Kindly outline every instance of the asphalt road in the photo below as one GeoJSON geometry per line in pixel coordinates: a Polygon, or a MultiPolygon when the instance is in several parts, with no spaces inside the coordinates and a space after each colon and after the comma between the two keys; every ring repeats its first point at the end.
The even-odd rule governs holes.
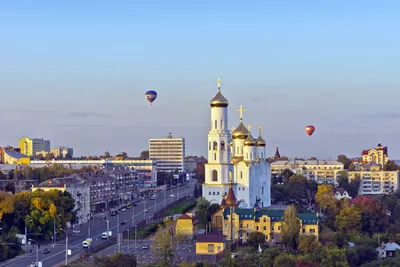
{"type": "MultiPolygon", "coordinates": [[[[167,205],[184,196],[188,196],[193,194],[193,183],[191,183],[189,187],[185,186],[170,190],[160,192],[160,196],[157,196],[155,200],[145,199],[138,203],[130,209],[119,213],[119,222],[126,221],[125,225],[119,225],[119,232],[123,232],[125,230],[134,226],[136,221],[138,223],[151,216],[158,210],[162,209],[164,206],[164,200],[167,205]],[[147,209],[147,213],[142,212],[147,209]]],[[[89,237],[93,239],[92,245],[95,246],[105,241],[101,237],[102,233],[107,231],[107,225],[106,220],[102,221],[100,216],[95,216],[93,220],[90,223],[90,237],[89,234],[89,225],[87,224],[82,226],[79,234],[74,234],[71,228],[68,232],[69,239],[68,244],[68,249],[71,250],[71,254],[68,258],[74,257],[84,251],[81,243],[89,237]]],[[[41,246],[39,252],[38,257],[41,262],[43,267],[48,267],[56,265],[64,261],[65,259],[65,237],[57,239],[56,247],[48,246],[41,246]],[[50,254],[43,254],[44,248],[50,248],[50,254]]],[[[6,263],[0,264],[0,266],[21,267],[27,266],[36,261],[36,255],[35,251],[27,256],[11,263],[6,263]]],[[[113,217],[108,215],[109,219],[109,230],[112,231],[112,236],[116,236],[118,216],[113,217]]]]}

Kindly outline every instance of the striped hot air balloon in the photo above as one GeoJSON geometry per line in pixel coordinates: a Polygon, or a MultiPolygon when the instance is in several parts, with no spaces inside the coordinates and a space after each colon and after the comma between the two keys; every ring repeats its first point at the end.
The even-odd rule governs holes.
{"type": "Polygon", "coordinates": [[[146,92],[146,98],[151,104],[156,100],[157,96],[157,92],[153,90],[150,90],[146,92]]]}

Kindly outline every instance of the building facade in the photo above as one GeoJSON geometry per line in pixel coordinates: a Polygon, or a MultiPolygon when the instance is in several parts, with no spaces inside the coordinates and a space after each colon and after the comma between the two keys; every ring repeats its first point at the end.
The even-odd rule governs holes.
{"type": "Polygon", "coordinates": [[[32,139],[27,137],[26,137],[19,139],[19,142],[18,142],[21,153],[26,155],[30,157],[32,157],[36,155],[36,153],[41,151],[50,152],[50,140],[46,140],[42,138],[36,138],[32,139]]]}
{"type": "Polygon", "coordinates": [[[384,148],[379,142],[377,146],[377,147],[362,151],[362,162],[365,164],[373,162],[377,164],[382,166],[386,164],[389,160],[388,155],[388,150],[386,146],[384,148]]]}
{"type": "Polygon", "coordinates": [[[307,179],[311,180],[315,180],[319,184],[332,184],[337,185],[337,180],[340,176],[344,169],[344,164],[340,162],[336,161],[328,160],[293,160],[291,161],[277,161],[271,163],[271,175],[274,177],[278,177],[282,174],[285,169],[289,169],[294,173],[298,173],[304,175],[307,179]]]}
{"type": "Polygon", "coordinates": [[[256,206],[265,207],[271,205],[271,183],[270,168],[269,164],[266,160],[266,144],[261,135],[261,128],[257,139],[254,139],[250,131],[250,127],[245,127],[243,123],[243,109],[241,105],[240,110],[240,122],[238,127],[232,129],[232,134],[228,127],[228,100],[222,95],[220,87],[220,80],[218,80],[218,91],[214,98],[210,101],[211,111],[210,130],[208,134],[208,162],[205,166],[205,182],[203,185],[203,196],[209,201],[213,203],[221,203],[223,194],[226,196],[231,182],[233,190],[238,198],[240,207],[247,208],[256,206]]]}
{"type": "Polygon", "coordinates": [[[171,132],[167,138],[151,138],[149,141],[149,158],[152,159],[157,160],[157,170],[162,171],[172,172],[176,170],[182,173],[185,169],[184,167],[185,149],[185,139],[181,137],[182,138],[173,138],[171,132]]]}
{"type": "Polygon", "coordinates": [[[383,171],[381,166],[375,163],[371,163],[367,165],[364,165],[360,171],[349,171],[348,174],[349,180],[360,179],[361,181],[359,192],[360,195],[372,195],[391,194],[399,190],[399,180],[400,176],[399,171],[383,171]]]}
{"type": "Polygon", "coordinates": [[[26,164],[30,164],[30,157],[29,157],[26,155],[24,155],[13,150],[4,150],[3,156],[3,160],[4,164],[26,164]]]}

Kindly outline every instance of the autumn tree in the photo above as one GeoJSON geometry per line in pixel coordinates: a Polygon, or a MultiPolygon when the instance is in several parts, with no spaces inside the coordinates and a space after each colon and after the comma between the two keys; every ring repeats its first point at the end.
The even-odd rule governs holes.
{"type": "Polygon", "coordinates": [[[148,160],[149,158],[149,151],[147,150],[143,151],[142,151],[139,158],[142,160],[148,160]]]}
{"type": "Polygon", "coordinates": [[[352,207],[348,207],[341,210],[339,215],[336,216],[335,225],[338,230],[343,233],[348,233],[353,231],[357,231],[356,232],[361,230],[361,213],[359,209],[354,206],[350,206],[352,207]]]}
{"type": "Polygon", "coordinates": [[[205,163],[201,162],[199,162],[198,164],[197,162],[196,170],[195,168],[194,172],[196,175],[197,182],[201,184],[204,183],[205,179],[205,163]]]}
{"type": "Polygon", "coordinates": [[[317,244],[316,236],[314,235],[301,235],[300,237],[299,246],[299,250],[304,253],[307,254],[312,252],[317,244]]]}
{"type": "Polygon", "coordinates": [[[288,251],[292,251],[296,249],[298,247],[299,241],[299,236],[301,225],[300,226],[300,221],[297,216],[297,213],[296,209],[294,205],[290,205],[284,212],[283,221],[281,226],[281,230],[282,240],[285,244],[288,250],[288,251]]]}
{"type": "Polygon", "coordinates": [[[332,185],[319,185],[318,188],[317,195],[316,193],[315,199],[321,209],[325,210],[329,210],[334,208],[336,205],[337,200],[334,195],[334,190],[332,185]]]}
{"type": "Polygon", "coordinates": [[[274,265],[272,266],[277,267],[295,267],[296,265],[296,258],[293,254],[283,253],[281,254],[275,258],[274,265]]]}
{"type": "Polygon", "coordinates": [[[104,158],[107,158],[105,159],[110,158],[111,158],[111,156],[110,152],[106,151],[104,153],[104,158]]]}
{"type": "Polygon", "coordinates": [[[160,257],[160,264],[164,266],[172,266],[175,250],[175,245],[182,240],[182,236],[176,233],[173,221],[168,219],[156,232],[152,246],[153,253],[160,257]]]}
{"type": "Polygon", "coordinates": [[[385,232],[387,229],[389,221],[388,215],[386,213],[386,208],[384,207],[379,199],[372,197],[366,197],[356,204],[356,207],[359,208],[361,213],[362,231],[371,234],[379,232],[385,232]]]}
{"type": "Polygon", "coordinates": [[[0,221],[1,221],[4,214],[12,213],[14,209],[15,197],[3,191],[0,191],[0,221]]]}
{"type": "Polygon", "coordinates": [[[346,250],[344,249],[340,249],[334,248],[332,249],[326,249],[326,254],[321,263],[323,265],[321,266],[334,267],[349,267],[347,260],[346,254],[346,250]]]}

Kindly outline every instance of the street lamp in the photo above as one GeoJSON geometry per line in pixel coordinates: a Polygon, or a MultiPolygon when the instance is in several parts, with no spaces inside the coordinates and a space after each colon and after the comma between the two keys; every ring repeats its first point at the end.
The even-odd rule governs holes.
{"type": "Polygon", "coordinates": [[[60,227],[60,231],[61,231],[65,232],[66,236],[66,242],[65,257],[65,266],[69,265],[68,264],[68,235],[67,231],[61,228],[60,227]]]}
{"type": "MultiPolygon", "coordinates": [[[[27,251],[27,246],[28,245],[27,242],[28,244],[27,240],[28,242],[27,235],[27,223],[26,221],[25,223],[25,254],[27,251]]],[[[32,219],[27,222],[31,222],[33,221],[33,220],[32,219]]]]}
{"type": "Polygon", "coordinates": [[[36,243],[36,266],[38,266],[38,245],[37,241],[36,241],[33,239],[29,239],[29,241],[31,241],[32,243],[32,241],[36,243]]]}
{"type": "Polygon", "coordinates": [[[108,215],[103,214],[103,216],[105,216],[107,220],[106,223],[107,221],[107,241],[109,238],[109,219],[108,215]]]}

